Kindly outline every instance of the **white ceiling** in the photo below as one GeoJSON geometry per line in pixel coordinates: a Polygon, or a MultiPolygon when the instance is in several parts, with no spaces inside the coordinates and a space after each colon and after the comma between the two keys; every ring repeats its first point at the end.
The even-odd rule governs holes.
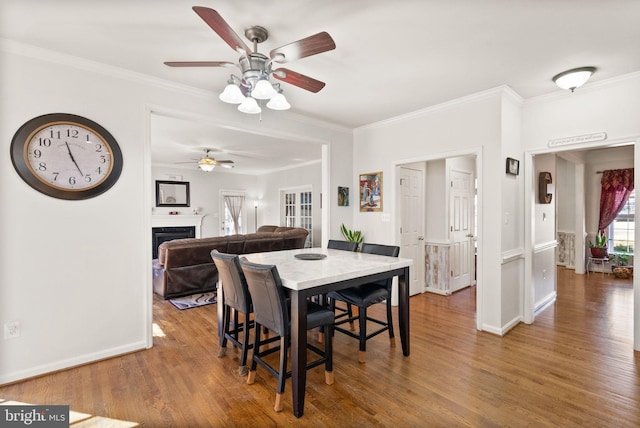
{"type": "MultiPolygon", "coordinates": [[[[558,90],[550,78],[563,70],[583,66],[598,66],[591,83],[640,70],[638,47],[640,43],[640,0],[450,0],[331,0],[322,2],[307,0],[218,1],[154,0],[121,0],[99,1],[77,0],[0,0],[0,37],[104,63],[167,80],[219,93],[224,87],[231,68],[169,68],[162,61],[236,61],[238,56],[190,7],[197,5],[216,9],[240,36],[249,25],[261,25],[270,31],[269,39],[257,48],[265,54],[272,49],[322,31],[330,33],[337,46],[335,50],[288,63],[286,67],[325,82],[327,87],[315,94],[282,82],[293,112],[353,128],[421,109],[469,94],[507,84],[525,99],[558,90]]],[[[165,158],[154,158],[154,162],[186,160],[207,146],[223,150],[214,157],[232,159],[238,163],[236,170],[260,168],[266,164],[264,157],[285,159],[283,163],[308,162],[307,149],[316,160],[320,152],[316,146],[301,146],[297,142],[273,141],[269,151],[247,141],[246,135],[230,131],[213,140],[204,138],[225,131],[173,123],[183,127],[181,137],[174,137],[174,143],[189,147],[167,149],[165,158]]],[[[172,147],[169,140],[153,142],[154,157],[161,147],[172,147]]],[[[161,130],[170,134],[166,123],[161,130]]]]}

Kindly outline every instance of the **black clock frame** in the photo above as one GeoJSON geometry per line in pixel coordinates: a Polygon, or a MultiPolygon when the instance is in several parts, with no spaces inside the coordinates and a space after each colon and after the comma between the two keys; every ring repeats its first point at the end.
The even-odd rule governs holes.
{"type": "Polygon", "coordinates": [[[115,139],[104,127],[93,121],[81,116],[65,113],[50,113],[30,119],[18,129],[12,140],[10,149],[12,164],[22,179],[30,186],[41,193],[55,198],[67,200],[82,200],[95,197],[109,190],[118,181],[123,165],[123,157],[119,146],[115,139]],[[112,163],[111,171],[106,179],[97,186],[82,190],[67,190],[54,187],[40,180],[32,171],[25,158],[26,154],[25,147],[29,142],[29,138],[35,131],[47,126],[63,122],[82,126],[90,129],[104,139],[111,149],[112,155],[111,163],[112,163]]]}

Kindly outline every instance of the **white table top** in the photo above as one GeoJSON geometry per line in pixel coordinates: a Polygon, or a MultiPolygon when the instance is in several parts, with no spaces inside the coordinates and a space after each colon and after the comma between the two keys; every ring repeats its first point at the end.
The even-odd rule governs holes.
{"type": "Polygon", "coordinates": [[[244,255],[248,260],[255,263],[276,265],[284,287],[295,290],[302,290],[322,285],[411,266],[413,260],[409,259],[322,248],[308,248],[304,249],[277,251],[248,254],[244,255]],[[293,257],[302,253],[318,253],[328,255],[323,260],[303,260],[293,257]]]}

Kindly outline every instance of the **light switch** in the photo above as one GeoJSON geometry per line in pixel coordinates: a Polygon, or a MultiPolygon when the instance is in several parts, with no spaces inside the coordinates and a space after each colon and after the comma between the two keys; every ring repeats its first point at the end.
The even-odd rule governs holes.
{"type": "Polygon", "coordinates": [[[391,221],[391,217],[390,213],[382,213],[382,214],[381,218],[382,222],[387,222],[387,223],[391,221]]]}
{"type": "Polygon", "coordinates": [[[505,225],[509,224],[510,218],[510,214],[509,212],[505,212],[504,215],[504,223],[505,225]]]}

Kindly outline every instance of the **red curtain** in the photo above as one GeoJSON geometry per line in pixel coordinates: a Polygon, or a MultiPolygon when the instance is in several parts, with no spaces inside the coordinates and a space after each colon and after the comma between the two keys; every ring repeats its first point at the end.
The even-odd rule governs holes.
{"type": "Polygon", "coordinates": [[[600,203],[600,208],[599,231],[603,231],[610,225],[627,202],[630,195],[634,188],[634,168],[627,169],[607,170],[603,171],[603,175],[601,181],[602,187],[600,203]]]}

